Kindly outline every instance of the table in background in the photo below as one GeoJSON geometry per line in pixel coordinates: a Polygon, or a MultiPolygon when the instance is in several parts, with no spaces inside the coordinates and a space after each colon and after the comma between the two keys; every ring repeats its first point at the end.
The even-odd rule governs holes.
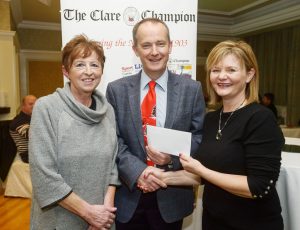
{"type": "Polygon", "coordinates": [[[282,151],[285,152],[289,152],[300,153],[300,138],[286,137],[285,138],[285,143],[284,147],[282,151]]]}
{"type": "Polygon", "coordinates": [[[294,153],[282,152],[282,165],[279,178],[276,186],[280,200],[282,208],[282,214],[284,222],[285,230],[300,230],[300,153],[294,153]]]}
{"type": "Polygon", "coordinates": [[[281,130],[282,130],[284,136],[287,137],[300,138],[300,127],[291,127],[281,126],[281,130]]]}

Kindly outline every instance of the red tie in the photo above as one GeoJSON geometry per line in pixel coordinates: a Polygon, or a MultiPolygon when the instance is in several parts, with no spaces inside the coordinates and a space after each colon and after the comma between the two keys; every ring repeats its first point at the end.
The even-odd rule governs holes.
{"type": "MultiPolygon", "coordinates": [[[[155,87],[156,83],[155,81],[151,81],[147,84],[149,85],[149,89],[148,92],[144,98],[142,103],[141,105],[142,125],[144,137],[144,141],[145,147],[147,144],[146,126],[147,124],[149,125],[156,126],[156,98],[155,87]]],[[[150,166],[154,166],[154,164],[147,156],[147,165],[150,166]]]]}

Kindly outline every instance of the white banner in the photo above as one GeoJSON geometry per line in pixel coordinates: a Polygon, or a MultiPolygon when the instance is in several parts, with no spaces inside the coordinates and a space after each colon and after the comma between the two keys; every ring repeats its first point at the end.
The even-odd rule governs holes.
{"type": "Polygon", "coordinates": [[[149,1],[145,0],[86,0],[82,1],[66,0],[61,0],[61,10],[62,42],[63,46],[76,35],[83,33],[89,37],[102,43],[106,58],[102,79],[98,89],[105,93],[108,82],[136,73],[142,68],[139,60],[135,55],[132,49],[132,31],[134,24],[144,18],[153,17],[163,20],[168,25],[173,46],[169,61],[168,67],[170,70],[179,74],[187,75],[196,80],[196,55],[197,33],[197,0],[153,0],[149,1]]]}

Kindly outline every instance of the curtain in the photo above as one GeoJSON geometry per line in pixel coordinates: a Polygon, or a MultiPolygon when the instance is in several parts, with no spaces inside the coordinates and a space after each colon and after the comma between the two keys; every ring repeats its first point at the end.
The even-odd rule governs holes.
{"type": "Polygon", "coordinates": [[[287,103],[287,112],[289,116],[288,117],[287,123],[291,125],[300,125],[300,101],[300,88],[299,90],[300,84],[300,26],[297,27],[292,30],[292,35],[291,40],[292,46],[289,59],[288,80],[287,103]]]}
{"type": "Polygon", "coordinates": [[[296,99],[300,97],[300,90],[296,91],[300,85],[300,25],[283,29],[262,33],[257,35],[249,36],[244,38],[252,47],[256,55],[260,71],[260,78],[259,85],[260,96],[267,92],[272,92],[275,96],[275,104],[285,106],[287,107],[287,117],[286,124],[290,126],[294,126],[298,125],[300,118],[300,102],[296,99]]]}

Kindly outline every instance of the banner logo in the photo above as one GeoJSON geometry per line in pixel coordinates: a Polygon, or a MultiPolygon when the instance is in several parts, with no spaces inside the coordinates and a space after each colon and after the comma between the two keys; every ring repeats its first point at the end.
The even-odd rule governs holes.
{"type": "Polygon", "coordinates": [[[127,7],[124,11],[123,15],[123,19],[126,24],[130,26],[133,26],[138,22],[139,18],[139,14],[138,10],[134,7],[127,7]]]}

